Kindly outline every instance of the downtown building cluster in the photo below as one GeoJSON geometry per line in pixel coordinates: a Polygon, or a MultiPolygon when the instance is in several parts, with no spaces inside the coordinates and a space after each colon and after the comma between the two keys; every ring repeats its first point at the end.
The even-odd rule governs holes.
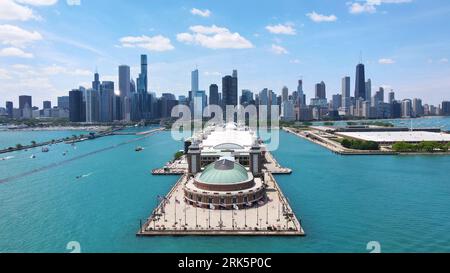
{"type": "Polygon", "coordinates": [[[396,100],[394,91],[385,89],[381,86],[373,95],[371,78],[366,80],[365,73],[365,66],[361,63],[356,66],[356,71],[353,96],[351,78],[347,76],[342,78],[341,91],[328,99],[326,85],[323,81],[315,85],[314,97],[308,101],[303,88],[303,80],[298,81],[297,89],[290,94],[288,87],[283,87],[280,96],[267,87],[256,93],[243,88],[239,97],[238,71],[234,69],[231,75],[227,75],[222,78],[221,90],[215,83],[209,85],[209,91],[199,89],[199,69],[191,71],[191,88],[186,95],[181,95],[177,97],[172,93],[164,93],[158,98],[156,93],[148,91],[148,70],[147,55],[141,55],[140,62],[140,72],[136,80],[131,78],[130,66],[121,64],[118,68],[118,87],[111,81],[100,81],[100,75],[96,72],[90,88],[81,87],[71,90],[67,96],[58,97],[58,105],[53,107],[50,101],[44,101],[42,109],[32,106],[32,97],[27,95],[19,96],[19,108],[14,108],[12,101],[6,101],[6,108],[0,108],[0,116],[17,119],[46,118],[65,118],[73,122],[97,123],[126,122],[134,122],[170,118],[173,107],[177,105],[185,105],[189,107],[194,116],[201,117],[207,105],[219,105],[224,111],[226,106],[249,105],[262,106],[275,106],[282,120],[289,121],[331,120],[357,118],[372,119],[405,118],[439,115],[450,115],[450,101],[445,101],[439,106],[424,104],[420,98],[396,100]]]}

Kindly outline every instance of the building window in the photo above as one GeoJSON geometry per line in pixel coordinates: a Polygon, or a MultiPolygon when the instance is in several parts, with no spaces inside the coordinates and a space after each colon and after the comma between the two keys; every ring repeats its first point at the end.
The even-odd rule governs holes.
{"type": "Polygon", "coordinates": [[[235,197],[233,197],[233,204],[236,204],[237,202],[237,198],[235,197]]]}
{"type": "Polygon", "coordinates": [[[211,205],[213,203],[213,199],[211,198],[210,197],[208,201],[211,205]]]}
{"type": "Polygon", "coordinates": [[[198,202],[201,202],[202,200],[201,196],[198,196],[197,199],[198,202]]]}
{"type": "Polygon", "coordinates": [[[225,204],[225,199],[223,198],[221,198],[220,201],[221,204],[225,204]]]}
{"type": "Polygon", "coordinates": [[[246,195],[243,200],[244,200],[244,203],[248,203],[248,197],[246,195]]]}

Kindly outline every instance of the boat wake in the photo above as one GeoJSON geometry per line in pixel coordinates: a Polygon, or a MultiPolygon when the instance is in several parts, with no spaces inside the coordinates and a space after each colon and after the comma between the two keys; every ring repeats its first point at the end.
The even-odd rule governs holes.
{"type": "Polygon", "coordinates": [[[4,157],[0,159],[0,160],[4,161],[5,160],[9,160],[14,158],[14,156],[6,156],[8,157],[4,157]]]}

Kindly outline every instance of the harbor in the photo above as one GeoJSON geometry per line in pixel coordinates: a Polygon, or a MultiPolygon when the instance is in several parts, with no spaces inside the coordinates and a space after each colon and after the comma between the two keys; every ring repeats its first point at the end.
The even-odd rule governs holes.
{"type": "Polygon", "coordinates": [[[272,174],[291,174],[293,170],[281,166],[270,152],[265,150],[263,144],[257,142],[255,137],[247,130],[227,125],[224,131],[209,128],[196,139],[190,141],[190,145],[186,155],[177,160],[167,163],[164,168],[153,170],[153,175],[174,175],[178,173],[183,173],[167,195],[158,197],[158,204],[147,219],[140,226],[136,236],[183,236],[187,235],[206,236],[244,235],[249,236],[304,236],[305,232],[301,224],[272,174]],[[232,142],[230,135],[237,136],[232,142]],[[201,139],[201,144],[196,140],[201,139]]]}

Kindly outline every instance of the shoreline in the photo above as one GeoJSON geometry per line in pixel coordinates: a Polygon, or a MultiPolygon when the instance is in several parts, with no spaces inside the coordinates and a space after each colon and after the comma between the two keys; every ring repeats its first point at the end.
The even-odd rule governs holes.
{"type": "Polygon", "coordinates": [[[42,131],[97,131],[95,132],[107,130],[111,128],[111,126],[82,126],[78,127],[74,126],[53,126],[51,127],[44,127],[22,128],[8,128],[0,129],[0,132],[21,132],[42,131]]]}

